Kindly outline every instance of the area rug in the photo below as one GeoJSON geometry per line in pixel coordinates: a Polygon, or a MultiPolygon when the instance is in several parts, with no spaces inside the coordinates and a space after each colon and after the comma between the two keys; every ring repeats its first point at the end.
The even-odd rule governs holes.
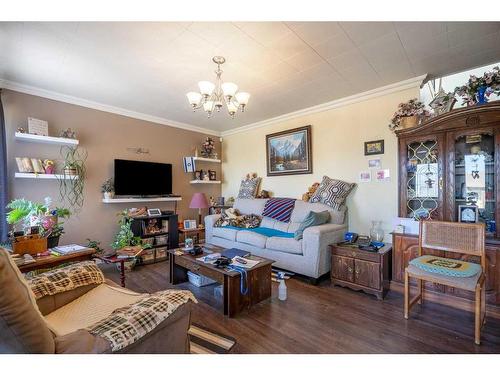
{"type": "Polygon", "coordinates": [[[190,339],[190,350],[191,354],[224,354],[229,353],[236,343],[235,339],[228,336],[224,336],[193,324],[191,326],[188,332],[190,339]]]}

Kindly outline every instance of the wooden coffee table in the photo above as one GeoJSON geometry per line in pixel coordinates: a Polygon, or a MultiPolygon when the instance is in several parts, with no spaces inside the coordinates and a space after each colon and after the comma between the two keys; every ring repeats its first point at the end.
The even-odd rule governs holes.
{"type": "MultiPolygon", "coordinates": [[[[240,294],[240,274],[234,271],[218,268],[213,265],[204,263],[195,259],[210,254],[205,252],[201,255],[193,256],[188,253],[184,253],[181,255],[176,254],[180,249],[167,250],[170,256],[170,281],[173,285],[188,281],[187,271],[208,277],[223,285],[223,298],[224,314],[230,317],[234,317],[239,312],[271,297],[271,266],[274,261],[269,259],[250,255],[248,259],[261,260],[258,264],[252,268],[247,270],[248,293],[245,295],[240,294]]],[[[210,245],[209,249],[214,252],[220,252],[225,249],[210,245]]]]}

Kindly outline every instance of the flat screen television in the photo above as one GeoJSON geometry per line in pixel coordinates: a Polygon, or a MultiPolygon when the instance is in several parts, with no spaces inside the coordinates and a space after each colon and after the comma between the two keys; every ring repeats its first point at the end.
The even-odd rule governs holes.
{"type": "Polygon", "coordinates": [[[172,164],[150,162],[114,159],[114,186],[116,195],[139,196],[163,196],[172,194],[172,164]]]}

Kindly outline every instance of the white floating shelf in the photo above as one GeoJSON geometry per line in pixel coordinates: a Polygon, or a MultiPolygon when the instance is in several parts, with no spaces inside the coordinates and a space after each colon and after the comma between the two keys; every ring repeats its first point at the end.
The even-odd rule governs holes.
{"type": "Polygon", "coordinates": [[[193,157],[193,160],[197,161],[206,162],[221,163],[221,161],[220,159],[216,159],[200,157],[193,157]]]}
{"type": "Polygon", "coordinates": [[[183,197],[161,197],[159,198],[122,198],[102,199],[103,204],[104,203],[125,203],[144,202],[164,202],[177,201],[181,201],[183,197]]]}
{"type": "Polygon", "coordinates": [[[15,178],[34,179],[62,179],[66,178],[71,179],[77,179],[78,177],[79,176],[72,175],[52,174],[44,174],[28,173],[24,173],[16,172],[15,174],[15,178]]]}
{"type": "Polygon", "coordinates": [[[209,180],[210,181],[202,180],[192,180],[191,179],[190,184],[221,184],[221,181],[217,181],[209,180]]]}
{"type": "Polygon", "coordinates": [[[27,142],[38,143],[48,144],[61,145],[75,146],[79,144],[79,140],[67,138],[59,137],[44,136],[25,133],[16,132],[14,137],[18,140],[27,142]]]}

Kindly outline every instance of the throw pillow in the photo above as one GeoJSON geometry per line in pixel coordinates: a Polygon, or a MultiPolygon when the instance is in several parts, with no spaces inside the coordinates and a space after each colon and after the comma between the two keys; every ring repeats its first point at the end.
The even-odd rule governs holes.
{"type": "Polygon", "coordinates": [[[334,179],[329,178],[328,176],[324,176],[322,181],[320,185],[310,200],[311,203],[315,203],[319,202],[330,206],[335,209],[340,210],[345,203],[347,197],[356,184],[334,179]]]}
{"type": "Polygon", "coordinates": [[[246,179],[241,181],[240,189],[239,191],[238,198],[242,198],[253,199],[257,194],[258,189],[261,179],[260,177],[256,177],[254,178],[246,179]]]}
{"type": "Polygon", "coordinates": [[[321,225],[326,223],[330,220],[330,215],[329,211],[324,211],[318,212],[310,211],[309,213],[296,231],[295,230],[294,236],[295,240],[300,240],[303,236],[303,231],[307,228],[313,226],[321,225]]]}
{"type": "Polygon", "coordinates": [[[262,215],[282,222],[289,223],[291,216],[295,203],[295,199],[289,198],[270,198],[265,204],[264,210],[262,215]]]}

